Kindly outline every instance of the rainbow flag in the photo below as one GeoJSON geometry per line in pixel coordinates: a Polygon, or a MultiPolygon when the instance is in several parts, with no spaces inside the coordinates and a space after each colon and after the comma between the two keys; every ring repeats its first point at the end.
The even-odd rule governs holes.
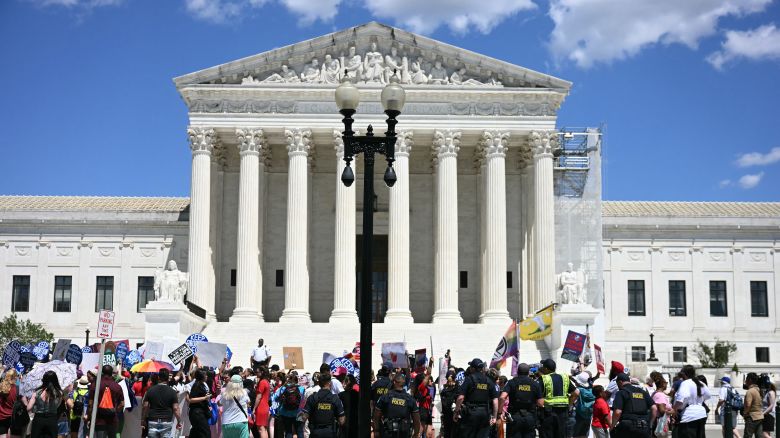
{"type": "Polygon", "coordinates": [[[518,357],[519,353],[519,332],[517,323],[514,320],[500,341],[493,355],[490,365],[491,368],[501,368],[509,357],[518,357]]]}

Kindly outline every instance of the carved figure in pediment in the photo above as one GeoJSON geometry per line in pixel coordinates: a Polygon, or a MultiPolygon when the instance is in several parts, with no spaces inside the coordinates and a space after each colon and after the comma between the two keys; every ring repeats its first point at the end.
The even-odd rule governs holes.
{"type": "Polygon", "coordinates": [[[328,84],[339,84],[341,77],[341,65],[338,59],[333,59],[330,54],[326,54],[324,62],[321,69],[321,77],[320,82],[328,84]]]}
{"type": "Polygon", "coordinates": [[[254,78],[253,77],[252,75],[248,75],[248,76],[243,78],[241,84],[243,85],[260,83],[260,81],[254,78]]]}
{"type": "Polygon", "coordinates": [[[357,54],[355,46],[350,46],[349,51],[349,55],[346,59],[342,57],[341,62],[345,71],[347,76],[351,78],[359,79],[363,77],[364,68],[361,56],[357,54]]]}
{"type": "Polygon", "coordinates": [[[261,82],[272,83],[299,83],[300,79],[294,70],[289,68],[286,64],[283,64],[280,73],[275,73],[266,78],[261,82]]]}
{"type": "Polygon", "coordinates": [[[500,86],[503,84],[493,76],[492,72],[488,71],[488,78],[486,82],[484,82],[488,85],[500,86]]]}
{"type": "Polygon", "coordinates": [[[446,69],[442,65],[441,61],[437,60],[431,70],[429,77],[429,83],[436,85],[446,85],[449,81],[446,69]]]}
{"type": "Polygon", "coordinates": [[[372,42],[369,51],[366,51],[364,63],[364,78],[366,82],[375,82],[384,83],[384,62],[382,54],[378,51],[376,42],[372,42]]]}
{"type": "Polygon", "coordinates": [[[315,57],[311,62],[311,63],[305,66],[304,70],[301,74],[301,82],[314,83],[320,82],[321,73],[319,63],[315,57]]]}
{"type": "Polygon", "coordinates": [[[402,84],[404,81],[404,77],[409,78],[408,65],[405,57],[403,58],[398,55],[396,46],[392,46],[389,54],[385,56],[385,74],[384,79],[385,83],[390,82],[390,77],[393,76],[393,72],[397,71],[402,84]]]}
{"type": "Polygon", "coordinates": [[[422,57],[418,57],[417,60],[412,62],[411,67],[410,79],[412,84],[424,84],[428,83],[428,78],[425,72],[422,68],[422,57]]]}
{"type": "Polygon", "coordinates": [[[483,83],[477,80],[472,78],[468,78],[466,75],[466,69],[462,67],[451,75],[450,80],[453,85],[470,85],[477,86],[484,85],[483,83]]]}

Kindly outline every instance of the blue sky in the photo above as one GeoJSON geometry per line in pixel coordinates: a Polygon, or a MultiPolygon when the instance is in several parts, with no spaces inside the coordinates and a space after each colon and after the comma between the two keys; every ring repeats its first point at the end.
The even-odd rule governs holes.
{"type": "Polygon", "coordinates": [[[0,144],[4,164],[0,173],[0,194],[183,196],[189,195],[190,155],[186,140],[187,112],[171,81],[173,77],[372,20],[385,22],[500,59],[570,80],[575,83],[559,114],[560,126],[607,126],[604,159],[604,198],[621,200],[780,201],[780,1],[767,0],[425,0],[8,0],[0,2],[0,81],[3,85],[0,144]]]}

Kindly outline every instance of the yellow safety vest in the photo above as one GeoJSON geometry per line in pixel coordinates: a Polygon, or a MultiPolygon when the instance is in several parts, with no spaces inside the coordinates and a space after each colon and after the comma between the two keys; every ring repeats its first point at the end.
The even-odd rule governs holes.
{"type": "Polygon", "coordinates": [[[553,395],[553,389],[552,374],[541,375],[544,387],[544,402],[546,406],[548,405],[552,407],[561,407],[568,406],[569,402],[568,390],[570,385],[569,376],[564,374],[557,374],[562,378],[563,384],[563,393],[560,395],[553,395]]]}

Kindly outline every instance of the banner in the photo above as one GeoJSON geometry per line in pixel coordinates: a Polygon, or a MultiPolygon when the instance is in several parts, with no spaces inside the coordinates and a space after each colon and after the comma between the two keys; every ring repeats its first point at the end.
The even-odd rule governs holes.
{"type": "Polygon", "coordinates": [[[408,368],[409,366],[406,351],[406,342],[395,342],[393,343],[383,343],[382,345],[381,354],[383,362],[387,362],[390,363],[392,368],[408,368]]]}
{"type": "Polygon", "coordinates": [[[525,340],[543,340],[543,338],[552,333],[553,306],[548,306],[548,307],[538,312],[532,317],[521,321],[520,326],[520,339],[525,340]]]}
{"type": "Polygon", "coordinates": [[[130,350],[129,345],[129,340],[122,340],[116,342],[115,348],[115,352],[118,363],[123,363],[123,362],[127,355],[130,350]]]}
{"type": "Polygon", "coordinates": [[[500,341],[494,353],[490,363],[490,368],[498,368],[500,369],[508,358],[517,356],[519,351],[519,344],[517,323],[513,321],[500,341]]]}
{"type": "Polygon", "coordinates": [[[569,330],[562,352],[561,358],[574,362],[578,362],[584,348],[586,335],[569,330]]]}
{"type": "Polygon", "coordinates": [[[86,372],[90,370],[96,370],[100,361],[100,353],[83,353],[82,358],[81,364],[80,364],[82,371],[86,372]]]}
{"type": "Polygon", "coordinates": [[[48,357],[49,351],[49,343],[45,341],[41,341],[35,345],[32,351],[38,361],[42,361],[48,357]]]}
{"type": "Polygon", "coordinates": [[[283,347],[283,353],[284,367],[289,370],[294,369],[303,369],[304,367],[302,347],[283,347]]]}
{"type": "Polygon", "coordinates": [[[593,344],[595,354],[597,373],[606,374],[605,363],[605,359],[601,347],[597,344],[593,344]]]}
{"type": "Polygon", "coordinates": [[[426,351],[428,351],[424,348],[415,350],[414,369],[415,372],[420,373],[425,372],[427,361],[427,356],[426,351]]]}
{"type": "Polygon", "coordinates": [[[329,364],[331,374],[335,374],[336,370],[341,367],[345,368],[348,374],[355,375],[357,371],[352,361],[349,358],[344,357],[340,358],[336,358],[332,360],[329,364]]]}

